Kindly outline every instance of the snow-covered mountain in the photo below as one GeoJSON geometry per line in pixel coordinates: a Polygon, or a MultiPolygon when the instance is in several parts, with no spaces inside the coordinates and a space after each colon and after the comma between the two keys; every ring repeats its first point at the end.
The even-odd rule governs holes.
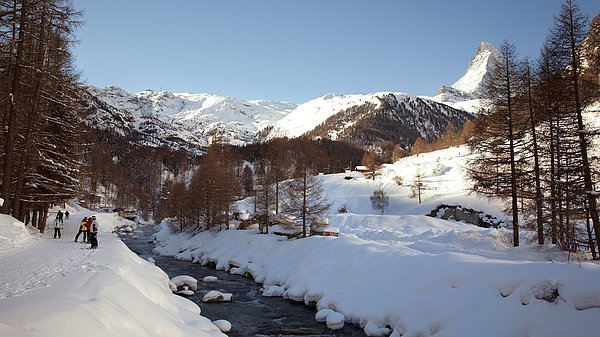
{"type": "Polygon", "coordinates": [[[453,84],[450,86],[442,85],[438,91],[437,95],[430,98],[436,101],[449,105],[455,108],[473,113],[477,113],[486,104],[483,95],[483,89],[482,85],[488,73],[500,59],[501,53],[491,44],[487,42],[481,42],[474,57],[470,61],[465,74],[453,84]]]}
{"type": "Polygon", "coordinates": [[[476,55],[471,59],[466,73],[452,85],[452,88],[459,90],[467,94],[474,95],[475,97],[480,98],[482,94],[482,83],[489,71],[500,60],[501,54],[492,44],[485,42],[481,42],[477,50],[476,55]]]}
{"type": "Polygon", "coordinates": [[[312,130],[332,116],[351,107],[369,104],[374,105],[374,107],[378,107],[380,103],[378,96],[382,96],[384,93],[364,94],[338,95],[331,93],[300,105],[294,110],[283,118],[274,124],[267,136],[268,139],[280,137],[287,137],[292,138],[301,136],[312,130]]]}
{"type": "Polygon", "coordinates": [[[293,111],[273,125],[265,138],[269,139],[279,137],[297,137],[303,135],[347,141],[364,148],[379,141],[390,141],[410,147],[418,136],[428,140],[441,136],[449,123],[458,129],[471,118],[470,114],[427,98],[418,97],[402,93],[379,92],[370,94],[338,95],[330,94],[300,105],[293,111]]]}
{"type": "Polygon", "coordinates": [[[375,141],[388,140],[409,145],[419,136],[429,140],[442,134],[449,122],[458,128],[471,117],[463,112],[477,113],[483,104],[481,84],[488,71],[499,58],[499,51],[488,43],[482,42],[464,75],[450,87],[443,85],[435,97],[413,96],[407,94],[386,92],[343,95],[329,94],[299,105],[289,103],[258,100],[251,101],[209,94],[172,93],[148,90],[133,94],[113,86],[105,88],[85,87],[91,107],[87,121],[91,126],[111,131],[139,143],[153,146],[168,145],[175,148],[198,152],[216,138],[238,145],[281,137],[298,137],[304,135],[348,140],[360,146],[367,146],[375,141]]]}
{"type": "Polygon", "coordinates": [[[129,93],[117,87],[98,88],[89,86],[85,87],[92,110],[88,122],[91,126],[112,131],[122,136],[131,137],[134,133],[137,140],[148,145],[158,146],[164,144],[179,148],[206,147],[216,136],[229,143],[239,145],[253,142],[258,131],[276,122],[295,108],[295,104],[262,100],[254,100],[250,101],[229,97],[207,94],[174,93],[148,90],[135,94],[129,93]]]}

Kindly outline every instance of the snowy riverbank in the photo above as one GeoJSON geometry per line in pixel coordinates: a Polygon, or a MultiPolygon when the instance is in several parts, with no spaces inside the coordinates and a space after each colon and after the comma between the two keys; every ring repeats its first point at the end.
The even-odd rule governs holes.
{"type": "Polygon", "coordinates": [[[98,220],[100,225],[99,244],[100,248],[96,250],[87,249],[90,245],[74,242],[79,220],[90,212],[70,208],[71,218],[65,222],[62,239],[54,239],[51,227],[45,234],[33,234],[21,223],[5,215],[0,216],[0,336],[21,337],[50,337],[83,336],[89,337],[126,336],[152,337],[157,336],[174,337],[181,336],[225,336],[207,319],[200,315],[200,308],[192,302],[173,294],[168,286],[169,278],[162,270],[132,253],[111,231],[123,223],[113,214],[98,214],[98,220]]]}
{"type": "MultiPolygon", "coordinates": [[[[563,336],[567,335],[586,336],[596,335],[595,318],[600,316],[600,266],[592,263],[572,264],[537,261],[520,261],[489,258],[474,254],[448,252],[430,253],[410,248],[349,237],[317,237],[288,241],[274,235],[262,235],[252,231],[224,231],[216,234],[205,232],[189,238],[184,235],[169,236],[165,229],[155,236],[162,242],[155,252],[201,263],[215,262],[218,269],[229,269],[231,265],[240,266],[230,269],[232,273],[251,273],[258,282],[264,283],[266,292],[299,301],[316,303],[318,310],[331,309],[344,315],[346,321],[364,328],[367,335],[382,335],[392,332],[392,336],[563,336]]],[[[473,250],[484,247],[474,243],[473,250]]]]}
{"type": "MultiPolygon", "coordinates": [[[[278,295],[316,305],[318,310],[331,309],[344,317],[346,321],[362,327],[368,335],[417,336],[563,336],[567,335],[584,336],[598,335],[594,319],[600,316],[600,265],[585,260],[590,253],[580,252],[570,257],[553,245],[537,246],[533,231],[521,230],[521,246],[513,249],[510,239],[512,232],[507,229],[482,228],[465,223],[424,216],[441,204],[457,205],[478,210],[503,220],[503,204],[497,200],[483,199],[469,192],[464,166],[470,157],[466,148],[459,147],[403,158],[391,165],[384,166],[374,180],[354,171],[349,178],[343,174],[321,175],[324,190],[333,206],[328,216],[330,225],[340,228],[340,238],[314,237],[290,241],[274,235],[261,235],[251,231],[225,231],[218,233],[201,233],[191,238],[182,234],[170,236],[164,229],[157,236],[161,244],[156,251],[162,254],[201,263],[215,262],[218,269],[229,269],[231,265],[238,266],[230,272],[243,274],[248,272],[265,285],[265,295],[278,295]],[[383,216],[371,207],[370,197],[377,188],[383,188],[391,198],[383,216]],[[421,203],[410,197],[410,183],[418,171],[423,174],[424,189],[421,203]],[[405,181],[400,186],[397,182],[398,176],[405,181]],[[347,213],[338,213],[342,207],[347,213]]],[[[238,204],[238,209],[252,211],[253,201],[249,198],[238,204]]]]}

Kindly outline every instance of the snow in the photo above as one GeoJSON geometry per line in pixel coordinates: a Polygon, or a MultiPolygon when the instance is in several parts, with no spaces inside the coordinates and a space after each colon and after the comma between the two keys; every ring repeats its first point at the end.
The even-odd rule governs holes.
{"type": "Polygon", "coordinates": [[[171,281],[172,282],[178,287],[186,286],[190,288],[189,289],[193,290],[197,290],[198,289],[197,284],[197,280],[194,278],[190,276],[186,275],[180,275],[172,278],[171,281]]]}
{"type": "MultiPolygon", "coordinates": [[[[356,94],[344,95],[328,94],[300,105],[273,125],[273,129],[269,134],[269,138],[273,138],[286,136],[291,138],[298,137],[307,132],[310,131],[333,115],[341,111],[356,105],[361,105],[367,103],[371,103],[379,107],[381,103],[378,97],[389,93],[375,93],[373,94],[356,94]]],[[[406,94],[396,94],[400,96],[406,94]]]]}
{"type": "Polygon", "coordinates": [[[491,63],[489,58],[495,59],[499,59],[500,53],[492,44],[485,42],[481,42],[475,56],[470,62],[466,73],[451,86],[454,88],[469,94],[477,94],[481,89],[481,84],[485,75],[488,71],[491,63]]]}
{"type": "MultiPolygon", "coordinates": [[[[143,132],[147,129],[155,137],[166,139],[173,137],[181,138],[192,144],[207,146],[216,130],[220,131],[226,141],[236,145],[242,145],[253,142],[257,133],[264,128],[271,125],[297,107],[293,103],[258,100],[246,100],[206,93],[173,93],[161,91],[147,90],[135,94],[127,92],[120,88],[112,86],[104,88],[96,88],[88,85],[87,91],[99,100],[118,111],[120,119],[127,121],[126,128],[135,128],[143,132]]],[[[102,117],[105,111],[101,109],[91,119],[102,128],[114,129],[114,125],[104,125],[108,122],[114,122],[115,117],[102,117]]]]}
{"type": "MultiPolygon", "coordinates": [[[[374,181],[356,172],[352,180],[344,180],[345,174],[320,175],[326,193],[334,206],[328,215],[329,225],[340,229],[340,237],[312,237],[290,240],[280,236],[259,234],[257,230],[209,232],[194,234],[169,234],[166,222],[155,236],[158,243],[155,252],[202,264],[213,262],[217,269],[253,276],[263,287],[264,296],[278,296],[316,306],[315,318],[335,330],[345,324],[359,325],[368,336],[550,336],[592,336],[597,334],[596,320],[600,315],[600,266],[579,252],[574,255],[575,262],[569,263],[559,249],[553,245],[536,246],[533,232],[522,230],[522,247],[513,248],[507,240],[512,233],[504,228],[481,228],[465,223],[425,216],[441,203],[471,208],[502,218],[502,202],[478,198],[467,191],[464,165],[470,158],[464,146],[405,158],[382,168],[374,181]],[[371,208],[369,199],[373,191],[382,187],[390,197],[390,203],[383,216],[371,208]],[[416,172],[424,173],[423,204],[408,196],[409,186],[416,172]],[[348,213],[335,213],[340,205],[347,205],[348,213]],[[393,179],[402,176],[406,184],[398,186],[393,179]]],[[[189,300],[173,294],[169,287],[180,281],[192,282],[187,275],[173,281],[156,266],[132,253],[112,232],[127,223],[108,213],[95,214],[100,225],[99,250],[89,250],[86,245],[73,242],[81,218],[92,214],[84,209],[70,208],[71,218],[65,222],[63,239],[52,239],[52,233],[39,234],[8,216],[0,217],[0,336],[69,336],[85,330],[87,336],[224,336],[219,328],[227,328],[226,323],[214,323],[201,316],[200,308],[189,300]]],[[[208,292],[210,298],[232,300],[230,293],[208,292]]],[[[238,204],[239,209],[251,209],[251,199],[238,204]]]]}
{"type": "MultiPolygon", "coordinates": [[[[290,240],[274,235],[263,235],[254,230],[239,231],[205,232],[194,235],[169,235],[166,226],[155,235],[159,243],[154,252],[177,257],[183,256],[196,263],[214,262],[216,268],[238,274],[250,274],[262,285],[266,296],[278,296],[316,306],[317,314],[315,318],[333,328],[346,323],[362,327],[368,336],[414,336],[423,335],[456,336],[537,336],[596,335],[595,318],[600,317],[600,265],[585,259],[584,253],[578,253],[575,263],[568,263],[561,251],[553,245],[537,247],[533,231],[522,230],[522,247],[512,248],[508,239],[513,233],[504,228],[483,228],[460,222],[429,217],[425,215],[442,203],[470,208],[504,219],[503,204],[496,200],[480,199],[467,190],[464,165],[470,158],[464,146],[402,159],[392,165],[384,166],[374,181],[358,174],[351,180],[344,180],[344,174],[319,176],[333,206],[328,216],[330,225],[340,228],[340,237],[312,237],[290,240]],[[369,197],[377,188],[383,188],[390,197],[390,205],[383,216],[371,208],[369,197]],[[422,205],[408,196],[409,186],[416,171],[423,173],[426,187],[422,205]],[[350,213],[336,214],[339,205],[347,205],[350,213]],[[397,176],[404,177],[405,185],[399,187],[392,179],[397,176]]],[[[251,201],[247,200],[237,207],[251,209],[251,201]]]]}
{"type": "Polygon", "coordinates": [[[273,297],[277,296],[281,297],[283,296],[285,292],[285,288],[280,286],[272,285],[270,286],[266,286],[261,294],[266,297],[273,297]]]}
{"type": "Polygon", "coordinates": [[[436,96],[432,97],[423,96],[422,98],[430,99],[434,101],[448,105],[454,108],[474,114],[480,113],[481,110],[489,108],[489,100],[483,98],[483,92],[482,83],[487,73],[496,61],[500,59],[501,54],[493,45],[487,42],[481,42],[474,57],[470,61],[465,74],[450,87],[443,86],[436,96]]]}
{"type": "Polygon", "coordinates": [[[330,329],[334,330],[338,330],[343,328],[345,323],[345,316],[342,314],[338,312],[332,312],[331,314],[327,315],[326,322],[327,327],[330,329]]]}
{"type": "Polygon", "coordinates": [[[225,320],[216,320],[212,322],[212,323],[216,325],[222,332],[226,333],[230,331],[232,327],[232,325],[229,321],[225,320]]]}
{"type": "Polygon", "coordinates": [[[53,231],[49,230],[42,234],[33,234],[34,230],[6,215],[0,215],[0,320],[0,336],[23,337],[72,336],[82,334],[89,337],[120,336],[224,336],[214,324],[200,315],[200,308],[193,302],[173,294],[169,288],[169,278],[162,270],[131,252],[111,231],[122,224],[115,214],[96,214],[100,227],[98,250],[89,250],[87,245],[73,241],[81,218],[92,214],[84,209],[70,209],[71,217],[65,221],[62,239],[52,239],[53,231]]]}

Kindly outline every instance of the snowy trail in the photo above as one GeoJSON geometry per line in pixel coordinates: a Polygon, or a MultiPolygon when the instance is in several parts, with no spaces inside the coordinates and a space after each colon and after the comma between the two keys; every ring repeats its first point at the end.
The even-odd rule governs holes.
{"type": "Polygon", "coordinates": [[[89,245],[73,242],[79,220],[71,219],[65,222],[61,239],[53,239],[53,230],[50,223],[45,233],[23,246],[13,249],[0,252],[0,268],[1,274],[0,281],[0,299],[13,297],[38,288],[46,287],[49,280],[57,276],[64,276],[72,271],[86,270],[92,262],[91,257],[96,251],[88,249],[89,245]],[[72,252],[77,249],[77,253],[72,252]]]}
{"type": "MultiPolygon", "coordinates": [[[[95,213],[99,227],[99,249],[89,250],[89,245],[74,242],[80,219],[92,212],[77,207],[68,207],[72,218],[64,222],[62,239],[53,239],[54,229],[49,225],[45,234],[40,234],[9,216],[0,214],[0,336],[23,337],[65,337],[83,334],[89,337],[124,336],[139,337],[179,337],[188,336],[211,337],[226,337],[211,321],[200,315],[201,310],[195,303],[173,294],[169,286],[169,278],[162,270],[131,252],[113,232],[116,227],[125,223],[114,213],[95,213]]],[[[54,214],[48,221],[54,222],[54,214]]]]}

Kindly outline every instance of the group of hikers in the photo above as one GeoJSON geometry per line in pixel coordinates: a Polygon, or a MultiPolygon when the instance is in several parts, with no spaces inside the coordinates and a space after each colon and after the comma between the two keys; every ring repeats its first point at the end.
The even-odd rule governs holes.
{"type": "Polygon", "coordinates": [[[79,230],[75,238],[75,242],[79,242],[78,241],[79,236],[83,233],[83,241],[81,242],[86,242],[91,244],[91,249],[96,249],[98,246],[97,236],[98,232],[98,227],[95,215],[89,217],[84,217],[80,224],[79,230]]]}
{"type": "MultiPolygon", "coordinates": [[[[74,241],[77,242],[80,235],[83,233],[83,240],[82,242],[91,244],[91,249],[98,249],[98,242],[97,238],[98,230],[98,225],[96,220],[96,216],[90,216],[88,217],[84,217],[80,223],[79,229],[74,241]]],[[[63,215],[67,220],[69,217],[69,213],[67,210],[64,214],[60,209],[56,215],[54,223],[54,239],[61,238],[61,227],[64,222],[63,215]]]]}

